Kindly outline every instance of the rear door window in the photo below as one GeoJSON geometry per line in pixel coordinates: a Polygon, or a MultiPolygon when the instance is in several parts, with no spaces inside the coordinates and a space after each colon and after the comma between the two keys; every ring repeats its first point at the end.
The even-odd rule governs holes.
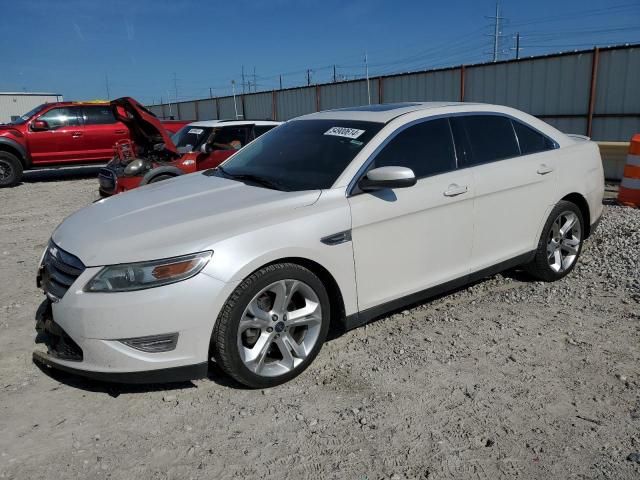
{"type": "Polygon", "coordinates": [[[522,123],[515,120],[512,120],[513,127],[517,136],[520,149],[522,155],[526,155],[550,150],[555,149],[555,143],[549,138],[530,127],[522,123]]]}
{"type": "Polygon", "coordinates": [[[451,123],[457,147],[459,164],[461,168],[488,163],[519,156],[520,152],[510,118],[498,115],[471,115],[467,116],[457,116],[451,117],[451,123]]]}
{"type": "Polygon", "coordinates": [[[104,106],[88,107],[84,107],[84,114],[85,124],[93,125],[110,124],[116,123],[117,121],[109,104],[104,106]]]}
{"type": "Polygon", "coordinates": [[[450,128],[447,118],[433,120],[425,121],[409,127],[397,134],[378,154],[375,158],[372,168],[387,166],[400,166],[412,169],[417,179],[454,170],[456,166],[456,161],[450,128]]]}

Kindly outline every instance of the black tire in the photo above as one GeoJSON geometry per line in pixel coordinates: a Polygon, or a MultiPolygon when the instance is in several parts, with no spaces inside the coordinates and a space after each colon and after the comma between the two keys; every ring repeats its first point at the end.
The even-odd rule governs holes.
{"type": "Polygon", "coordinates": [[[583,216],[581,211],[574,203],[566,201],[560,201],[554,208],[550,214],[546,222],[539,240],[534,259],[528,264],[524,266],[525,270],[534,277],[540,280],[550,282],[558,280],[570,273],[576,265],[582,249],[585,229],[583,216]],[[577,247],[577,252],[572,262],[568,267],[558,271],[554,270],[550,264],[550,256],[548,253],[548,246],[550,239],[553,235],[552,231],[554,224],[559,217],[568,212],[573,213],[577,218],[579,225],[579,243],[577,247]]]}
{"type": "Polygon", "coordinates": [[[222,309],[217,319],[213,332],[211,342],[211,355],[224,372],[245,386],[252,388],[268,388],[287,382],[301,373],[306,369],[318,354],[326,337],[330,322],[330,301],[325,287],[318,277],[309,270],[297,264],[289,263],[281,263],[267,266],[253,273],[242,282],[231,295],[222,309]],[[314,291],[318,298],[321,308],[321,323],[317,340],[304,360],[288,372],[277,376],[269,376],[259,375],[250,370],[243,362],[238,346],[238,331],[241,318],[248,304],[259,292],[275,282],[286,279],[290,279],[302,281],[314,291]]]}
{"type": "Polygon", "coordinates": [[[174,175],[164,174],[160,174],[150,179],[147,183],[149,184],[158,182],[173,178],[175,177],[174,175]]]}
{"type": "Polygon", "coordinates": [[[22,179],[23,168],[22,164],[16,156],[8,152],[0,151],[0,187],[8,187],[16,185],[22,179]]]}

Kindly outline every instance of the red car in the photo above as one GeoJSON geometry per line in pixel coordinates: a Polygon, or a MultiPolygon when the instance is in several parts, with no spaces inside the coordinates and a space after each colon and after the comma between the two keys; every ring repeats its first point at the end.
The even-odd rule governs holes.
{"type": "MultiPolygon", "coordinates": [[[[117,118],[111,105],[105,102],[58,102],[40,105],[11,123],[0,125],[0,187],[12,186],[19,182],[24,170],[40,167],[96,164],[105,163],[113,157],[113,145],[118,141],[130,139],[131,135],[127,125],[117,118]]],[[[175,130],[182,126],[184,122],[168,121],[168,128],[175,130]]]]}
{"type": "Polygon", "coordinates": [[[130,118],[121,118],[132,132],[133,141],[119,141],[114,145],[115,156],[99,173],[99,191],[102,196],[108,196],[135,188],[139,186],[198,171],[216,167],[239,149],[257,137],[281,123],[272,121],[236,121],[216,120],[191,123],[184,127],[170,138],[160,138],[159,131],[164,130],[156,117],[131,99],[124,98],[111,102],[115,106],[126,111],[130,118]]]}

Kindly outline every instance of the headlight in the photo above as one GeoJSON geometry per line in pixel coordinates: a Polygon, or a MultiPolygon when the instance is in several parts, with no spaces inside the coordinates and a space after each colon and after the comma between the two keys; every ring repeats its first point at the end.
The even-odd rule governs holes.
{"type": "Polygon", "coordinates": [[[146,161],[139,159],[135,159],[128,164],[124,169],[124,174],[127,176],[134,176],[140,173],[146,166],[146,161]]]}
{"type": "Polygon", "coordinates": [[[145,262],[107,266],[98,272],[85,286],[84,291],[89,292],[119,292],[140,290],[175,283],[193,277],[203,269],[211,258],[212,250],[200,253],[145,262]]]}

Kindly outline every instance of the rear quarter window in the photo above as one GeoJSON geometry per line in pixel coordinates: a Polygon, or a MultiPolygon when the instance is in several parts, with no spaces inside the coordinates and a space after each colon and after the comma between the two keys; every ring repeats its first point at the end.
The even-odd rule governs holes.
{"type": "Polygon", "coordinates": [[[522,155],[526,155],[546,151],[551,150],[556,148],[555,142],[539,132],[528,126],[516,120],[512,120],[513,127],[515,131],[519,144],[520,150],[522,155]]]}

